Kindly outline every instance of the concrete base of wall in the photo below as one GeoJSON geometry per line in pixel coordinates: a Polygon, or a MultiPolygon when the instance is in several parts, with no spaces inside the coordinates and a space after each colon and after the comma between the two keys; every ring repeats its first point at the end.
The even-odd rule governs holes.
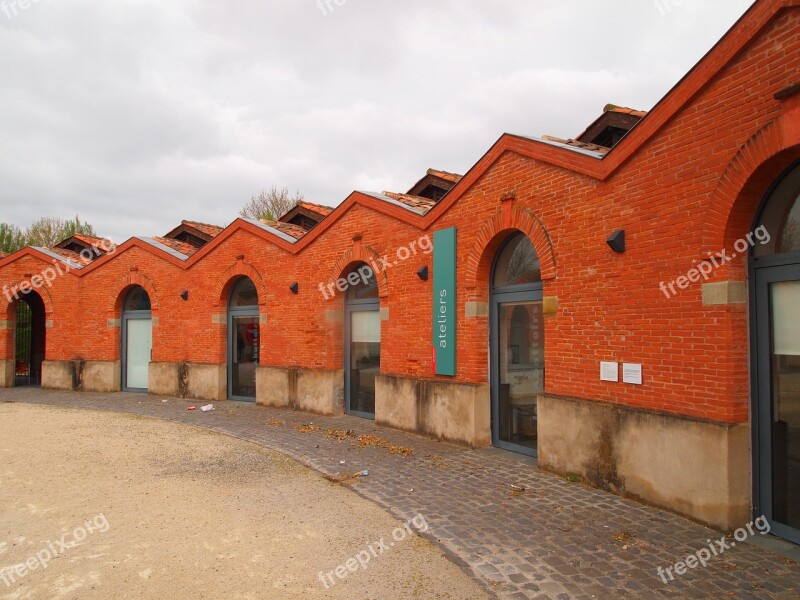
{"type": "Polygon", "coordinates": [[[380,374],[376,381],[376,424],[434,436],[438,438],[477,447],[491,445],[490,392],[488,384],[469,384],[404,378],[380,374]]]}
{"type": "Polygon", "coordinates": [[[88,361],[84,363],[80,380],[82,390],[90,392],[116,392],[121,390],[121,363],[118,361],[88,361]]]}
{"type": "Polygon", "coordinates": [[[15,360],[0,360],[0,388],[14,387],[15,378],[15,360]]]}
{"type": "Polygon", "coordinates": [[[185,363],[186,373],[186,398],[221,401],[228,399],[227,376],[227,364],[213,364],[185,363]]]}
{"type": "Polygon", "coordinates": [[[257,403],[261,405],[295,409],[323,415],[335,415],[344,413],[344,374],[342,370],[317,370],[293,368],[263,367],[257,369],[256,375],[257,403]]]}
{"type": "Polygon", "coordinates": [[[181,363],[150,362],[148,372],[148,392],[153,394],[167,396],[178,396],[182,395],[181,384],[181,363]]]}
{"type": "Polygon", "coordinates": [[[47,361],[42,362],[42,387],[46,389],[67,390],[79,390],[93,392],[115,392],[121,390],[121,366],[119,361],[47,361]]]}
{"type": "Polygon", "coordinates": [[[63,390],[74,390],[77,386],[75,366],[73,361],[52,361],[48,360],[43,362],[42,367],[42,377],[41,386],[46,389],[63,390]]]}
{"type": "Polygon", "coordinates": [[[751,501],[750,436],[748,423],[733,425],[700,421],[596,402],[541,395],[538,406],[538,459],[540,468],[561,474],[572,473],[580,475],[592,485],[679,513],[723,530],[738,528],[750,520],[751,501]]]}
{"type": "Polygon", "coordinates": [[[155,395],[172,396],[202,400],[222,401],[227,399],[227,372],[226,365],[214,364],[184,363],[150,362],[148,376],[148,392],[155,395]]]}

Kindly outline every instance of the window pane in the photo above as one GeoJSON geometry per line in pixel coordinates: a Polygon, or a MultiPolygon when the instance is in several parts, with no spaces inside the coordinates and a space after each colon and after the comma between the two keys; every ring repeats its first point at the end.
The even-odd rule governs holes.
{"type": "Polygon", "coordinates": [[[351,277],[354,272],[358,277],[355,284],[350,285],[349,282],[355,279],[348,280],[348,299],[353,300],[359,300],[377,298],[379,297],[377,280],[372,268],[365,263],[350,271],[351,277]]]}
{"type": "Polygon", "coordinates": [[[242,277],[236,284],[231,295],[230,306],[233,307],[249,307],[258,305],[258,295],[254,284],[248,277],[242,277]]]}
{"type": "Polygon", "coordinates": [[[233,330],[235,337],[232,341],[232,395],[237,397],[250,398],[256,398],[256,372],[259,361],[260,335],[259,317],[247,317],[234,316],[232,320],[233,330]]]}
{"type": "Polygon", "coordinates": [[[787,281],[771,284],[773,350],[771,359],[772,367],[772,401],[773,407],[772,430],[773,511],[774,520],[794,528],[800,528],[800,344],[797,325],[800,321],[800,281],[787,281]]]}
{"type": "Polygon", "coordinates": [[[792,209],[788,210],[788,215],[786,221],[783,226],[778,243],[778,252],[782,253],[800,251],[800,195],[795,197],[792,209]]]}
{"type": "Polygon", "coordinates": [[[148,319],[133,319],[127,320],[126,345],[126,387],[133,389],[148,389],[149,364],[151,360],[152,340],[152,321],[148,319]]]}
{"type": "Polygon", "coordinates": [[[760,243],[767,237],[762,233],[756,240],[754,247],[755,256],[765,256],[776,254],[800,251],[800,165],[782,179],[767,201],[760,217],[759,228],[763,228],[769,236],[769,241],[764,244],[760,243]]]}
{"type": "Polygon", "coordinates": [[[505,245],[496,261],[493,284],[495,288],[513,285],[518,285],[534,283],[541,281],[539,259],[535,249],[527,236],[519,234],[515,236],[505,245]]]}
{"type": "Polygon", "coordinates": [[[772,317],[774,328],[773,344],[775,355],[800,356],[800,283],[793,281],[771,283],[772,317]]]}
{"type": "Polygon", "coordinates": [[[135,286],[127,295],[123,311],[136,311],[151,310],[151,304],[149,296],[145,290],[139,286],[135,286]]]}
{"type": "Polygon", "coordinates": [[[350,325],[351,329],[350,350],[350,369],[349,410],[360,413],[375,414],[375,387],[376,379],[380,372],[380,311],[375,311],[351,312],[350,325]]]}
{"type": "Polygon", "coordinates": [[[375,343],[380,342],[380,313],[377,311],[366,311],[362,312],[352,312],[351,317],[352,328],[351,331],[351,340],[354,342],[368,342],[375,343]]]}

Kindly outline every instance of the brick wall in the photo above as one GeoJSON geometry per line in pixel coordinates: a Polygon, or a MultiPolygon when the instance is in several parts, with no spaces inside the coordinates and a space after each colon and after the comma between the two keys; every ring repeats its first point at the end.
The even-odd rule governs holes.
{"type": "MultiPolygon", "coordinates": [[[[779,10],[787,2],[760,1],[703,62],[603,161],[505,135],[445,200],[425,217],[356,193],[300,242],[291,245],[240,220],[185,264],[134,239],[84,271],[59,277],[44,295],[53,325],[47,332],[47,359],[119,360],[121,301],[132,284],[145,285],[153,300],[155,362],[223,363],[225,359],[225,305],[232,280],[247,274],[257,283],[262,316],[261,363],[270,366],[340,369],[343,361],[342,293],[326,301],[318,288],[345,273],[356,261],[386,255],[395,261],[397,249],[445,227],[458,227],[458,382],[486,382],[488,377],[488,319],[466,316],[466,302],[487,302],[490,261],[504,238],[518,228],[530,234],[543,262],[544,296],[559,298],[557,312],[545,318],[546,389],[548,393],[617,403],[726,422],[746,421],[749,393],[746,305],[705,306],[699,282],[667,299],[658,284],[674,280],[711,252],[724,248],[749,231],[756,207],[773,176],[800,154],[796,147],[784,150],[780,133],[770,133],[770,124],[781,119],[782,105],[773,95],[800,80],[800,9],[779,10]],[[612,384],[599,381],[599,360],[643,363],[645,386],[612,384]],[[604,242],[614,229],[626,229],[628,251],[618,256],[604,242]],[[739,182],[728,180],[736,161],[761,165],[761,170],[739,182]],[[299,282],[299,295],[288,290],[292,282],[299,282]]],[[[421,282],[415,271],[433,260],[420,252],[381,275],[381,307],[389,309],[382,333],[382,371],[387,374],[431,379],[431,282],[421,282]]],[[[0,261],[0,285],[18,280],[51,264],[28,250],[0,261]]],[[[745,280],[747,262],[742,258],[714,273],[712,281],[745,280]]],[[[0,359],[12,356],[11,331],[0,328],[0,359]]],[[[0,313],[12,319],[12,307],[0,297],[0,313]]]]}

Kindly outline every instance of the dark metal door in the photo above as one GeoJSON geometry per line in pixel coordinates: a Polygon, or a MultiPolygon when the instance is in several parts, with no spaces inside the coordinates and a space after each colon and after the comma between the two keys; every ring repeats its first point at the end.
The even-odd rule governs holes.
{"type": "Polygon", "coordinates": [[[800,264],[785,264],[776,266],[755,269],[755,282],[753,316],[755,327],[755,405],[753,413],[756,436],[755,450],[757,454],[755,479],[756,507],[769,521],[774,534],[800,544],[800,264]]]}

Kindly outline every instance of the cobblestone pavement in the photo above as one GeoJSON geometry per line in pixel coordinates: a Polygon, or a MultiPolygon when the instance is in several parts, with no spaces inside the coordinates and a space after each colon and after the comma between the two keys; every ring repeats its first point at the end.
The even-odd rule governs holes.
{"type": "Polygon", "coordinates": [[[664,511],[649,507],[544,472],[500,453],[470,449],[376,426],[370,421],[348,416],[325,417],[234,402],[217,403],[215,412],[186,411],[188,400],[122,393],[104,394],[45,391],[32,388],[0,389],[0,402],[21,402],[131,413],[194,425],[256,443],[281,452],[325,474],[336,475],[369,469],[369,474],[352,487],[353,491],[379,504],[400,520],[422,513],[431,524],[426,536],[499,598],[555,600],[599,598],[800,598],[800,564],[754,545],[741,543],[710,560],[707,568],[696,568],[665,585],[655,569],[670,566],[720,538],[720,533],[664,511]],[[378,436],[398,446],[414,450],[408,458],[377,446],[362,447],[353,436],[340,441],[326,432],[330,429],[378,436]],[[302,433],[296,427],[311,423],[322,429],[302,433]]]}

